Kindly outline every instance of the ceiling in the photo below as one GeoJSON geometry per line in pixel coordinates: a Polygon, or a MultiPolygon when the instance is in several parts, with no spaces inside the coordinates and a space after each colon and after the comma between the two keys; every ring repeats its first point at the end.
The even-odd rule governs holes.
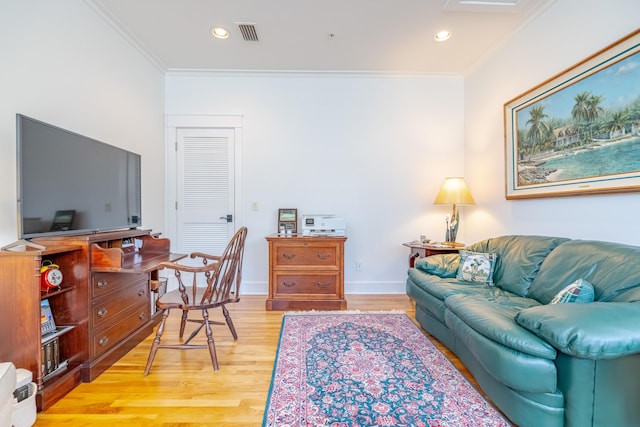
{"type": "Polygon", "coordinates": [[[134,0],[84,0],[161,69],[166,72],[186,70],[229,71],[298,71],[408,73],[463,73],[486,54],[556,0],[134,0]],[[250,24],[255,29],[258,41],[245,41],[238,24],[250,24]],[[213,26],[223,26],[231,33],[227,39],[216,39],[210,34],[213,26]],[[447,42],[435,42],[434,34],[445,29],[453,34],[447,42]]]}

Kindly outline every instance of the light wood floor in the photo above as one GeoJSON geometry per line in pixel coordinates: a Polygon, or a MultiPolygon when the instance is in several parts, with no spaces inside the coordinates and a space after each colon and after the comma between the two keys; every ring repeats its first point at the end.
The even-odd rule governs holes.
{"type": "MultiPolygon", "coordinates": [[[[207,350],[180,351],[159,349],[149,376],[143,374],[153,334],[146,339],[91,383],[83,383],[46,411],[38,414],[36,426],[166,426],[184,427],[193,426],[260,426],[269,389],[283,311],[264,311],[265,296],[243,296],[241,302],[228,306],[239,336],[238,342],[234,342],[226,326],[213,327],[220,369],[217,373],[213,371],[207,350]]],[[[413,320],[414,307],[406,295],[347,295],[348,308],[356,310],[404,310],[413,320]]],[[[165,336],[174,336],[179,316],[172,313],[173,322],[166,329],[165,336]]],[[[469,374],[454,356],[440,345],[442,349],[463,373],[470,378],[469,374]]],[[[222,320],[221,312],[217,309],[213,320],[222,320]]]]}

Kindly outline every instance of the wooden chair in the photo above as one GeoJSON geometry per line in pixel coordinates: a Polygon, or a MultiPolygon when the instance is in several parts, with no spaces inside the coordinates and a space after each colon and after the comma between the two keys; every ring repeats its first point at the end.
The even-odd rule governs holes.
{"type": "Polygon", "coordinates": [[[221,307],[228,326],[235,340],[237,340],[237,334],[228,311],[225,305],[239,301],[244,245],[247,233],[247,227],[242,227],[235,234],[220,257],[197,252],[191,253],[189,257],[202,260],[202,265],[196,266],[189,266],[177,263],[166,262],[160,263],[160,268],[173,269],[178,283],[178,289],[166,293],[156,301],[156,307],[164,312],[150,351],[144,374],[148,375],[158,348],[177,349],[183,350],[190,349],[201,349],[208,348],[215,372],[219,369],[211,326],[214,322],[209,319],[209,309],[221,307]],[[166,321],[172,309],[180,309],[182,313],[179,335],[180,342],[176,344],[161,344],[161,339],[164,332],[166,321]],[[191,340],[204,328],[207,339],[207,344],[190,344],[191,340]],[[182,340],[187,322],[195,322],[199,324],[187,340],[182,340]],[[189,311],[201,311],[203,319],[188,319],[189,311]]]}

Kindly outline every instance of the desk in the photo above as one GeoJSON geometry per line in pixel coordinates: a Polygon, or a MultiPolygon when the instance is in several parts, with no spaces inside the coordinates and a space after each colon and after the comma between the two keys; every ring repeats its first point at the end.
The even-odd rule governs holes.
{"type": "Polygon", "coordinates": [[[46,236],[34,239],[43,249],[25,249],[21,251],[0,250],[0,284],[4,285],[0,308],[4,323],[12,327],[0,328],[0,360],[10,360],[17,366],[27,369],[33,374],[33,381],[37,384],[36,407],[44,411],[82,382],[90,382],[151,334],[160,317],[160,313],[155,312],[152,294],[154,284],[158,279],[158,267],[161,262],[179,260],[187,255],[170,253],[170,240],[158,237],[150,230],[132,229],[77,235],[46,236]],[[59,266],[64,278],[59,287],[46,293],[40,291],[40,266],[47,261],[59,266]],[[56,337],[45,338],[41,327],[41,304],[46,298],[58,326],[65,326],[56,337]]]}
{"type": "Polygon", "coordinates": [[[410,248],[409,261],[409,267],[414,268],[415,259],[419,257],[425,257],[438,254],[455,253],[465,246],[461,243],[451,243],[456,246],[446,246],[442,244],[423,244],[416,241],[412,242],[407,242],[402,245],[410,248]]]}

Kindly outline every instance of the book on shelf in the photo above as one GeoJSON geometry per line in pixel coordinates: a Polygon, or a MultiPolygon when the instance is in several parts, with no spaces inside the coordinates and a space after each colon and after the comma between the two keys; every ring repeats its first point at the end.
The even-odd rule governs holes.
{"type": "Polygon", "coordinates": [[[51,372],[43,376],[43,381],[46,381],[56,376],[62,372],[67,368],[68,364],[68,360],[65,360],[61,361],[57,368],[51,372]]]}
{"type": "Polygon", "coordinates": [[[43,335],[42,337],[41,352],[41,371],[43,380],[53,377],[65,370],[68,364],[68,360],[63,360],[61,356],[61,350],[59,337],[75,327],[71,325],[69,326],[57,326],[53,331],[43,335]]]}
{"type": "Polygon", "coordinates": [[[57,337],[42,344],[42,374],[43,378],[49,376],[53,373],[62,371],[67,365],[67,361],[62,361],[60,353],[60,345],[59,340],[57,337]]]}
{"type": "Polygon", "coordinates": [[[59,364],[59,341],[57,337],[43,344],[42,349],[42,373],[43,377],[55,371],[59,364]]]}
{"type": "Polygon", "coordinates": [[[59,339],[55,338],[53,341],[52,355],[53,361],[54,370],[59,367],[60,361],[60,354],[59,339]]]}
{"type": "Polygon", "coordinates": [[[48,299],[42,299],[41,302],[41,327],[43,336],[47,334],[52,333],[56,331],[56,326],[51,308],[48,299]]]}

